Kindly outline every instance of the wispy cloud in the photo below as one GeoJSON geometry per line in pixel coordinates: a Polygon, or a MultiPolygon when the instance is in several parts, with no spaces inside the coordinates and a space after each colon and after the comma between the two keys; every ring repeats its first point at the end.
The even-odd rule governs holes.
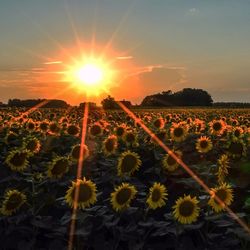
{"type": "Polygon", "coordinates": [[[62,64],[62,61],[52,61],[48,62],[44,62],[45,65],[60,64],[62,64]]]}
{"type": "Polygon", "coordinates": [[[118,56],[117,59],[120,60],[128,60],[133,59],[133,56],[118,56]]]}
{"type": "Polygon", "coordinates": [[[194,7],[192,9],[191,7],[188,11],[188,14],[193,15],[194,15],[200,12],[200,10],[194,7]]]}

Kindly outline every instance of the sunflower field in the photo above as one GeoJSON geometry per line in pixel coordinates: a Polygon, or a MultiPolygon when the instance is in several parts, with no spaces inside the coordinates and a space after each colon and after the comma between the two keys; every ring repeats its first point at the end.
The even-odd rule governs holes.
{"type": "Polygon", "coordinates": [[[69,109],[38,109],[31,112],[21,109],[0,109],[0,249],[68,249],[71,238],[72,249],[100,249],[104,250],[117,249],[125,250],[198,249],[233,249],[250,249],[250,109],[173,109],[151,110],[133,110],[136,120],[123,111],[105,111],[101,110],[89,111],[84,145],[82,140],[84,111],[77,108],[69,109]],[[82,167],[81,178],[77,178],[78,166],[82,167]],[[82,157],[82,165],[78,159],[82,157]]]}

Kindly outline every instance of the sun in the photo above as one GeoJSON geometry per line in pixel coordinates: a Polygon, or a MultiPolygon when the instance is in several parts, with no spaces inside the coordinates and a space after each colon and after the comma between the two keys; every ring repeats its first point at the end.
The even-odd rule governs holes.
{"type": "Polygon", "coordinates": [[[104,73],[102,69],[98,65],[92,64],[86,64],[81,68],[76,70],[76,78],[78,78],[80,82],[82,82],[83,85],[91,86],[92,85],[97,85],[102,81],[104,77],[104,73]]]}
{"type": "Polygon", "coordinates": [[[76,60],[75,59],[73,63],[69,64],[65,73],[66,81],[70,83],[78,92],[85,92],[89,96],[98,96],[102,93],[107,93],[114,81],[115,71],[114,66],[108,61],[103,58],[97,58],[99,57],[93,58],[85,57],[76,60]]]}

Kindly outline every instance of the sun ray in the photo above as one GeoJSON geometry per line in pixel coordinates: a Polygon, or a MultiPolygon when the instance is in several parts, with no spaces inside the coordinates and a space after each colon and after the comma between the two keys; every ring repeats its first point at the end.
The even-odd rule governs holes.
{"type": "Polygon", "coordinates": [[[178,162],[180,166],[182,166],[187,172],[196,182],[202,186],[205,191],[210,195],[213,195],[216,201],[225,208],[229,215],[249,234],[250,234],[250,229],[246,223],[238,217],[236,213],[235,213],[217,196],[211,190],[205,183],[202,179],[197,176],[188,166],[161,141],[139,118],[137,118],[135,114],[130,110],[122,103],[118,101],[117,102],[117,103],[136,123],[140,125],[145,132],[156,142],[157,142],[160,147],[168,154],[178,162]]]}
{"type": "MultiPolygon", "coordinates": [[[[84,158],[84,148],[86,135],[87,129],[88,118],[89,110],[89,106],[87,102],[84,107],[84,113],[82,125],[82,131],[80,148],[80,152],[78,164],[77,171],[76,181],[80,179],[81,179],[82,175],[83,162],[84,158]]],[[[73,208],[70,226],[69,239],[68,249],[71,250],[73,249],[74,234],[76,225],[76,220],[78,203],[79,193],[79,185],[76,185],[76,187],[74,195],[74,199],[73,208]]]]}

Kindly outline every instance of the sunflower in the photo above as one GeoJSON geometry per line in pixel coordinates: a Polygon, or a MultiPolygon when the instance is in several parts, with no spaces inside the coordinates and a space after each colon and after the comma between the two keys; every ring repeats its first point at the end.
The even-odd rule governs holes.
{"type": "Polygon", "coordinates": [[[93,136],[98,136],[102,134],[103,130],[103,129],[101,125],[102,124],[97,123],[93,124],[90,128],[90,134],[93,136]]]}
{"type": "Polygon", "coordinates": [[[188,196],[184,195],[184,197],[181,197],[178,199],[173,207],[174,211],[173,212],[174,217],[181,223],[184,224],[191,224],[191,223],[196,221],[199,215],[199,211],[200,209],[198,206],[198,201],[196,197],[191,198],[191,197],[189,194],[188,196]]]}
{"type": "Polygon", "coordinates": [[[213,188],[211,190],[211,196],[208,202],[209,205],[213,208],[215,212],[219,212],[226,209],[224,208],[232,203],[233,199],[233,191],[230,185],[225,183],[222,183],[219,187],[213,188]]]}
{"type": "Polygon", "coordinates": [[[78,194],[78,199],[76,204],[77,206],[77,208],[83,209],[89,207],[94,204],[95,204],[97,200],[96,196],[96,192],[97,192],[95,183],[94,183],[90,180],[86,180],[84,176],[83,180],[79,179],[75,182],[73,180],[72,185],[67,191],[65,197],[66,203],[71,207],[75,206],[74,205],[75,197],[75,192],[79,193],[78,194]]]}
{"type": "Polygon", "coordinates": [[[80,132],[80,128],[78,126],[74,125],[69,125],[67,128],[67,133],[70,135],[77,136],[80,132]]]}
{"type": "Polygon", "coordinates": [[[186,137],[188,132],[188,128],[187,124],[186,124],[182,122],[178,123],[173,123],[172,127],[170,129],[170,133],[171,139],[177,142],[179,142],[184,141],[186,137]]]}
{"type": "Polygon", "coordinates": [[[49,123],[47,121],[43,121],[39,123],[39,129],[43,132],[47,132],[49,128],[49,123]]]}
{"type": "Polygon", "coordinates": [[[35,121],[34,123],[31,119],[26,125],[27,129],[30,131],[34,131],[36,127],[35,121]]]}
{"type": "Polygon", "coordinates": [[[1,212],[3,215],[10,216],[18,211],[22,205],[26,202],[26,195],[19,191],[14,189],[15,190],[11,190],[7,191],[4,197],[4,199],[2,203],[1,212]]]}
{"type": "Polygon", "coordinates": [[[155,121],[154,119],[153,126],[157,129],[162,129],[164,127],[165,123],[164,119],[161,117],[159,119],[158,117],[155,121]]]}
{"type": "Polygon", "coordinates": [[[199,153],[205,153],[209,152],[212,148],[213,146],[210,138],[209,138],[205,136],[201,136],[197,141],[196,144],[196,148],[199,153]]]}
{"type": "Polygon", "coordinates": [[[114,135],[112,135],[108,137],[103,143],[103,150],[106,155],[109,155],[114,154],[115,150],[116,151],[118,143],[117,145],[117,137],[114,135]]]}
{"type": "Polygon", "coordinates": [[[119,211],[123,210],[129,207],[132,200],[134,199],[137,192],[136,188],[128,183],[122,183],[120,186],[116,187],[114,192],[111,193],[111,204],[114,210],[118,212],[119,211]]]}
{"type": "Polygon", "coordinates": [[[150,188],[149,192],[149,196],[146,202],[148,203],[149,208],[154,209],[159,208],[165,205],[166,204],[167,196],[167,190],[165,186],[159,183],[154,183],[154,185],[150,188]]]}
{"type": "Polygon", "coordinates": [[[241,157],[241,156],[245,156],[246,154],[246,146],[244,142],[242,141],[244,140],[239,139],[234,137],[234,138],[230,139],[232,140],[228,142],[228,148],[227,148],[229,155],[230,155],[234,158],[241,157]]]}
{"type": "Polygon", "coordinates": [[[20,172],[24,171],[27,167],[29,163],[28,158],[30,155],[28,151],[26,150],[14,150],[10,152],[6,159],[6,163],[11,170],[15,171],[20,172]]]}
{"type": "Polygon", "coordinates": [[[121,154],[121,155],[118,159],[118,165],[117,167],[119,176],[125,175],[129,175],[133,174],[136,170],[138,170],[141,165],[141,161],[139,156],[137,153],[129,151],[127,151],[121,154]]]}
{"type": "Polygon", "coordinates": [[[131,131],[126,131],[123,136],[123,139],[127,144],[132,145],[130,144],[135,144],[137,139],[136,134],[135,135],[134,131],[130,130],[131,131]]]}
{"type": "Polygon", "coordinates": [[[69,161],[67,157],[56,157],[52,162],[48,169],[48,171],[47,173],[49,177],[54,178],[61,178],[62,176],[68,172],[69,168],[69,161]]]}
{"type": "Polygon", "coordinates": [[[228,174],[229,163],[229,159],[227,155],[225,154],[223,154],[219,159],[217,163],[218,165],[218,170],[217,175],[218,179],[218,183],[220,183],[220,184],[224,182],[225,178],[228,174]]]}
{"type": "MultiPolygon", "coordinates": [[[[166,154],[163,159],[162,163],[164,168],[165,169],[170,172],[172,172],[176,170],[178,168],[179,164],[173,156],[170,155],[172,154],[166,154]]],[[[175,152],[171,152],[173,153],[180,159],[182,157],[182,153],[179,151],[173,151],[175,152]]]]}
{"type": "MultiPolygon", "coordinates": [[[[80,144],[78,145],[73,146],[72,150],[71,151],[71,156],[74,161],[78,161],[80,157],[81,144],[80,146],[80,144]]],[[[84,144],[83,147],[83,156],[84,160],[89,157],[89,151],[88,146],[84,144]]]]}
{"type": "Polygon", "coordinates": [[[52,134],[58,134],[60,132],[60,128],[58,124],[55,122],[51,122],[49,125],[49,132],[52,134]]]}
{"type": "Polygon", "coordinates": [[[232,135],[237,138],[241,138],[244,134],[244,131],[241,127],[237,126],[239,127],[234,127],[232,130],[232,135]]]}
{"type": "Polygon", "coordinates": [[[210,127],[210,130],[211,134],[216,135],[221,135],[223,132],[226,126],[226,123],[222,120],[214,120],[209,123],[210,127]]]}
{"type": "Polygon", "coordinates": [[[121,125],[117,127],[116,126],[115,133],[119,138],[123,137],[126,131],[126,125],[122,124],[124,125],[121,125]]]}
{"type": "Polygon", "coordinates": [[[26,141],[25,139],[23,145],[25,149],[26,149],[32,153],[38,153],[40,150],[41,146],[40,142],[37,138],[33,137],[29,137],[31,138],[26,138],[26,141]]]}
{"type": "Polygon", "coordinates": [[[18,135],[17,134],[12,132],[8,132],[7,135],[6,135],[4,140],[6,144],[10,144],[17,140],[18,140],[18,135]]]}

